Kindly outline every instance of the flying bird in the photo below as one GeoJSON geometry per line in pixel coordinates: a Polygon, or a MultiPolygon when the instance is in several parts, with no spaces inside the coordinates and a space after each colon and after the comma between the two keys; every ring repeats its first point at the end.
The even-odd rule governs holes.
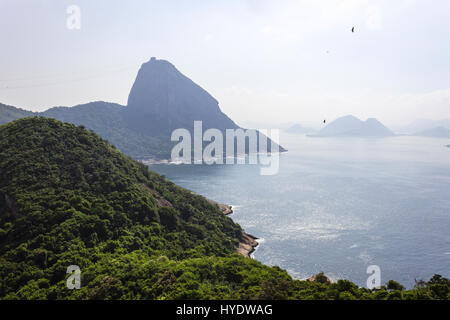
{"type": "Polygon", "coordinates": [[[326,122],[326,120],[323,120],[324,125],[326,122]]]}
{"type": "Polygon", "coordinates": [[[354,28],[353,26],[351,30],[353,34],[355,31],[355,27],[354,28]]]}

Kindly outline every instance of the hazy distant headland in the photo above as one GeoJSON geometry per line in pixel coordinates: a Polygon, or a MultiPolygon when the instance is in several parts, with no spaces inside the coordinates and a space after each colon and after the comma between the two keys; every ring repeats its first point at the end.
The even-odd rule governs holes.
{"type": "Polygon", "coordinates": [[[395,131],[390,129],[378,120],[374,118],[369,118],[365,122],[352,115],[346,115],[335,120],[326,125],[319,131],[304,126],[300,124],[295,124],[284,131],[291,134],[305,134],[310,137],[388,137],[398,135],[419,136],[433,138],[450,138],[450,119],[432,120],[418,119],[406,126],[400,127],[396,127],[395,131]]]}
{"type": "Polygon", "coordinates": [[[386,126],[378,120],[374,118],[369,118],[365,122],[352,115],[346,115],[335,120],[326,125],[324,124],[321,130],[316,129],[297,123],[283,130],[290,134],[297,134],[306,135],[310,137],[375,137],[404,136],[416,136],[434,138],[450,138],[450,119],[432,120],[422,119],[418,119],[405,126],[395,126],[391,129],[386,126]]]}
{"type": "Polygon", "coordinates": [[[294,134],[312,134],[318,131],[312,128],[306,127],[300,124],[295,124],[285,130],[287,133],[294,134]]]}
{"type": "Polygon", "coordinates": [[[348,116],[341,117],[335,120],[327,125],[316,134],[308,136],[313,137],[384,137],[394,136],[394,133],[375,118],[370,118],[365,121],[363,121],[351,115],[346,115],[348,116]]]}
{"type": "Polygon", "coordinates": [[[431,128],[415,134],[414,135],[426,137],[441,138],[450,138],[450,129],[443,127],[437,127],[435,128],[431,128]]]}
{"type": "Polygon", "coordinates": [[[444,127],[445,128],[450,129],[450,119],[433,120],[427,119],[417,119],[412,122],[404,126],[400,126],[395,128],[396,132],[401,134],[416,135],[422,132],[440,127],[444,127]]]}

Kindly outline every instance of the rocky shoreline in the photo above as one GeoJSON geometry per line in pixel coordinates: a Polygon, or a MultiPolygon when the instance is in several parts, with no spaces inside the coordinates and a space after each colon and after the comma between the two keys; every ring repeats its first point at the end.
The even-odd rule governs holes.
{"type": "Polygon", "coordinates": [[[259,239],[247,233],[243,232],[241,236],[241,237],[237,251],[240,254],[248,258],[251,258],[251,254],[256,250],[256,247],[260,244],[256,241],[259,239]]]}
{"type": "MultiPolygon", "coordinates": [[[[256,248],[259,244],[257,240],[258,240],[258,238],[254,236],[244,232],[242,232],[239,244],[237,248],[237,252],[242,255],[246,257],[251,258],[251,254],[256,250],[256,248]]],[[[216,205],[221,211],[224,215],[229,215],[233,213],[232,206],[219,203],[215,201],[208,199],[208,201],[212,204],[216,205]]]]}
{"type": "Polygon", "coordinates": [[[330,278],[323,273],[321,271],[321,273],[314,275],[309,278],[306,279],[306,281],[315,282],[330,284],[334,283],[333,282],[330,278]]]}
{"type": "Polygon", "coordinates": [[[209,199],[207,199],[210,203],[217,206],[221,212],[225,215],[229,215],[233,213],[232,206],[219,203],[213,200],[209,199]]]}
{"type": "Polygon", "coordinates": [[[141,160],[137,160],[140,162],[148,166],[150,165],[157,164],[169,164],[170,162],[170,160],[166,159],[159,159],[147,158],[149,159],[141,160]]]}

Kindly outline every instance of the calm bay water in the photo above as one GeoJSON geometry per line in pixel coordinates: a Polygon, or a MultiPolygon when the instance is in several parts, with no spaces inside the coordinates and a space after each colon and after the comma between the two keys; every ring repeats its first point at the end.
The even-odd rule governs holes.
{"type": "Polygon", "coordinates": [[[219,202],[234,205],[234,214],[230,216],[248,232],[263,240],[253,257],[266,264],[279,266],[287,270],[294,278],[303,279],[322,271],[334,279],[345,278],[365,287],[367,266],[374,264],[381,267],[382,284],[392,278],[411,288],[414,284],[414,279],[429,279],[435,272],[450,278],[450,148],[443,147],[450,142],[446,140],[404,136],[379,139],[339,138],[311,138],[287,134],[281,136],[281,144],[290,151],[281,155],[279,174],[271,176],[260,176],[258,165],[152,165],[150,168],[182,186],[219,202]]]}

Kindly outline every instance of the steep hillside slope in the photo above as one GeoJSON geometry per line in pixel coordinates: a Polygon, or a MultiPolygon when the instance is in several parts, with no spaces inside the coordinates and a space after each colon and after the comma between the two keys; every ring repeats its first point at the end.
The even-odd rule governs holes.
{"type": "Polygon", "coordinates": [[[0,299],[289,299],[322,299],[447,298],[450,281],[437,276],[422,288],[409,291],[401,291],[401,286],[395,283],[377,292],[359,288],[349,281],[341,280],[331,285],[323,276],[314,282],[293,280],[286,272],[277,267],[267,267],[257,261],[239,256],[236,252],[242,229],[206,199],[176,185],[122,154],[97,135],[83,128],[46,118],[34,117],[15,121],[0,127],[0,299]],[[69,290],[66,285],[68,266],[79,266],[81,274],[81,289],[69,290]]]}

